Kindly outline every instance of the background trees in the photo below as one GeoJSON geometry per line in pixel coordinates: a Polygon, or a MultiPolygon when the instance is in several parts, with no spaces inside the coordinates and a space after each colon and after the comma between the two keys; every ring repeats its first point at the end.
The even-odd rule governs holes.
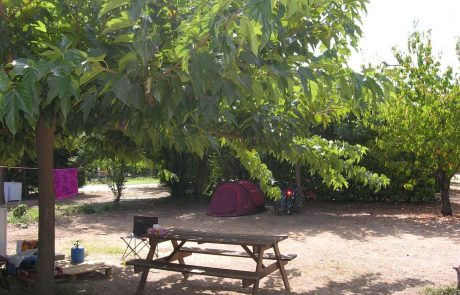
{"type": "Polygon", "coordinates": [[[411,164],[401,172],[410,174],[415,170],[421,171],[425,177],[414,177],[407,185],[415,186],[419,181],[430,181],[430,177],[435,179],[441,193],[441,211],[443,215],[452,215],[449,194],[450,180],[459,169],[460,161],[460,152],[458,148],[460,141],[459,125],[460,119],[460,92],[458,76],[448,67],[444,72],[441,68],[439,60],[433,53],[429,34],[415,32],[409,37],[407,53],[395,52],[399,66],[386,69],[386,74],[391,75],[394,86],[394,92],[382,105],[374,119],[373,130],[379,134],[378,145],[389,154],[397,155],[411,164]]]}

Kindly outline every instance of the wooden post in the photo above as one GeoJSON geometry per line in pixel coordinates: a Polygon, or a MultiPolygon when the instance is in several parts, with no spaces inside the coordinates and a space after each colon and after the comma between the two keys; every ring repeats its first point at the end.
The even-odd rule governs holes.
{"type": "Polygon", "coordinates": [[[54,158],[53,152],[54,148],[54,124],[53,120],[47,121],[44,114],[41,114],[38,121],[36,132],[36,144],[38,163],[39,208],[39,220],[38,237],[39,241],[37,269],[37,291],[39,295],[55,295],[54,280],[54,265],[55,243],[55,201],[53,188],[54,184],[54,174],[53,172],[54,158]]]}

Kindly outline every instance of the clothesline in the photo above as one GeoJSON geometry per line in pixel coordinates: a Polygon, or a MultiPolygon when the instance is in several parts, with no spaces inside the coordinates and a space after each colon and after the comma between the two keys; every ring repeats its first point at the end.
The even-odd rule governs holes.
{"type": "Polygon", "coordinates": [[[4,166],[0,166],[0,168],[15,169],[25,169],[36,170],[39,168],[29,167],[16,167],[4,166]]]}
{"type": "MultiPolygon", "coordinates": [[[[33,167],[18,167],[2,166],[0,164],[0,168],[15,169],[23,169],[36,170],[39,168],[33,167]]],[[[71,167],[74,168],[82,169],[82,167],[71,167]]],[[[66,168],[53,168],[56,169],[68,169],[66,168]]]]}

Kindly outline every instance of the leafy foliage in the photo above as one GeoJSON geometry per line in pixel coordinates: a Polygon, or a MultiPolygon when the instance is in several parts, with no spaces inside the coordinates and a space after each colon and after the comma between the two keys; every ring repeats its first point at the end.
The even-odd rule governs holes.
{"type": "Polygon", "coordinates": [[[17,12],[21,21],[3,23],[3,29],[9,32],[10,43],[18,46],[14,53],[4,49],[3,60],[11,57],[1,75],[0,91],[7,101],[0,109],[4,124],[13,134],[26,127],[19,118],[24,118],[33,128],[39,114],[45,111],[53,114],[65,132],[80,132],[83,126],[89,134],[109,135],[115,130],[132,139],[137,146],[148,146],[157,151],[163,148],[196,154],[200,159],[210,150],[218,150],[221,143],[231,143],[239,158],[252,164],[243,163],[271,197],[279,195],[277,190],[271,187],[272,175],[260,159],[259,152],[271,153],[283,161],[298,162],[311,167],[311,172],[319,174],[333,188],[345,187],[351,177],[378,190],[389,182],[386,178],[369,172],[358,164],[365,151],[363,147],[325,140],[311,132],[312,128],[340,121],[349,113],[360,114],[373,105],[382,95],[381,87],[371,72],[355,73],[346,67],[346,61],[361,32],[358,26],[366,0],[340,1],[336,0],[320,1],[281,0],[273,1],[214,0],[210,1],[123,1],[49,1],[33,1],[18,11],[10,1],[6,2],[6,12],[17,12]],[[17,34],[23,27],[27,26],[27,38],[23,39],[17,34]],[[36,15],[33,20],[28,13],[36,15]]]}
{"type": "MultiPolygon", "coordinates": [[[[424,175],[436,179],[441,192],[442,210],[443,214],[452,214],[449,198],[449,185],[450,179],[458,169],[460,164],[460,154],[458,147],[460,136],[458,132],[460,119],[459,88],[458,77],[451,68],[442,71],[438,59],[433,56],[430,38],[429,34],[416,32],[411,35],[408,44],[408,53],[394,52],[400,66],[394,69],[387,69],[386,74],[391,75],[394,85],[393,95],[381,105],[378,116],[374,117],[373,128],[379,135],[378,145],[384,150],[393,150],[393,154],[410,161],[411,165],[398,166],[410,176],[414,171],[424,171],[424,175]]],[[[416,186],[418,181],[423,181],[427,178],[415,177],[405,185],[410,188],[416,186]]],[[[390,168],[392,164],[390,161],[385,164],[390,168]]]]}

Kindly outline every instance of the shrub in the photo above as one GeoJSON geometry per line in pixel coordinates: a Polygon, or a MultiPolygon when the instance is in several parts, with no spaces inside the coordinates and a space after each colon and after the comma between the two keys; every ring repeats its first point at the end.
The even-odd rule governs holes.
{"type": "Polygon", "coordinates": [[[23,218],[26,214],[29,208],[28,207],[26,204],[21,203],[16,207],[14,208],[12,212],[13,212],[13,216],[16,218],[23,218]]]}
{"type": "Polygon", "coordinates": [[[440,286],[442,287],[426,288],[424,294],[427,295],[460,295],[460,290],[458,289],[454,286],[440,286]]]}

